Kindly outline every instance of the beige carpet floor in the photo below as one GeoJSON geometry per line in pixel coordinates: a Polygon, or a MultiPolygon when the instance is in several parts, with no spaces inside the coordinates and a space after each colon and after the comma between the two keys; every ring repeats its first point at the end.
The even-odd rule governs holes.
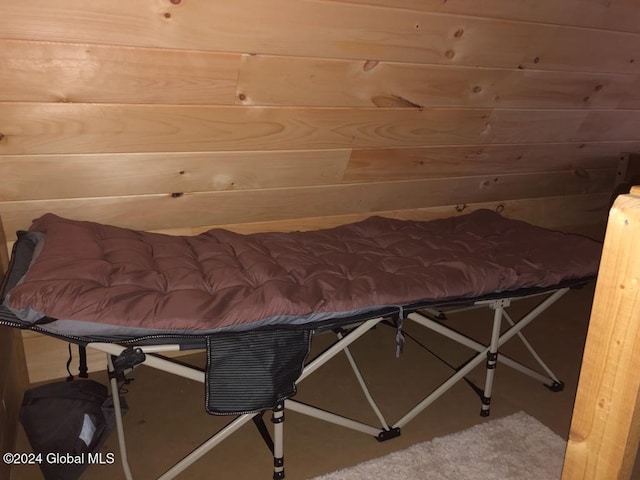
{"type": "Polygon", "coordinates": [[[434,439],[330,474],[316,477],[312,480],[556,480],[560,478],[566,442],[539,421],[523,412],[477,425],[463,431],[434,439]]]}

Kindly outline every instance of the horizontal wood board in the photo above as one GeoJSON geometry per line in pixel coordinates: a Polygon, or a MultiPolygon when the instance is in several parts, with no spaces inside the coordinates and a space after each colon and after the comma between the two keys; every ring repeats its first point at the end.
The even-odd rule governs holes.
{"type": "MultiPolygon", "coordinates": [[[[617,31],[481,17],[482,9],[479,2],[474,14],[454,15],[415,10],[392,9],[326,1],[271,0],[266,2],[247,0],[228,2],[155,1],[143,3],[117,0],[106,3],[90,3],[79,0],[31,0],[11,5],[0,19],[0,30],[6,39],[105,44],[247,53],[304,56],[326,58],[384,60],[400,62],[502,67],[540,68],[554,70],[640,73],[640,62],[637,58],[640,36],[617,31]]],[[[580,5],[574,4],[574,15],[581,13],[580,5]]]]}

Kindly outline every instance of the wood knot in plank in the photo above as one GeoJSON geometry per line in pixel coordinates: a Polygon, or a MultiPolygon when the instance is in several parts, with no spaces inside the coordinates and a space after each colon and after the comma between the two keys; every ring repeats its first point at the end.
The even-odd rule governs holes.
{"type": "Polygon", "coordinates": [[[376,67],[379,63],[379,61],[373,60],[368,60],[364,63],[363,70],[366,71],[370,71],[376,67]]]}
{"type": "Polygon", "coordinates": [[[372,103],[378,107],[397,108],[416,108],[423,111],[423,106],[409,100],[403,97],[395,95],[388,95],[386,96],[375,96],[371,98],[372,103]]]}

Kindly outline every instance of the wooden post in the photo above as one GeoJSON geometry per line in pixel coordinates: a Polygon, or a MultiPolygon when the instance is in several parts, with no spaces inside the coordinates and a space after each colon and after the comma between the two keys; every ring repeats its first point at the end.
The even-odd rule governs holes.
{"type": "Polygon", "coordinates": [[[629,195],[622,195],[617,198],[610,212],[603,252],[585,348],[563,471],[562,480],[629,480],[631,476],[640,437],[640,407],[638,403],[640,390],[640,187],[633,187],[629,195]]]}
{"type": "Polygon", "coordinates": [[[7,248],[7,239],[4,230],[1,217],[0,218],[0,280],[4,275],[7,270],[9,261],[9,256],[7,248]]]}
{"type": "MultiPolygon", "coordinates": [[[[25,357],[20,333],[18,330],[0,326],[0,452],[10,452],[14,450],[18,416],[23,394],[28,385],[28,380],[25,357]]],[[[1,219],[0,220],[0,279],[6,271],[8,264],[7,242],[5,237],[1,219]]],[[[10,466],[0,460],[0,478],[10,478],[10,466]]]]}

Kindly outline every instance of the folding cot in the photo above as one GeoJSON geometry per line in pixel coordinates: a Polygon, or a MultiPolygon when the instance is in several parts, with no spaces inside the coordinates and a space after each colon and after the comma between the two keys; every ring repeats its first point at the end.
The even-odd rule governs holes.
{"type": "MultiPolygon", "coordinates": [[[[482,395],[481,413],[488,416],[495,366],[499,362],[541,381],[554,391],[563,386],[520,331],[569,290],[596,278],[601,244],[588,238],[551,231],[504,217],[486,209],[469,214],[426,222],[374,217],[356,223],[318,231],[243,235],[217,228],[193,237],[168,236],[67,219],[48,214],[34,221],[28,232],[18,232],[9,270],[4,280],[0,324],[33,330],[106,353],[114,401],[119,410],[118,381],[124,373],[142,363],[205,384],[205,410],[211,414],[236,415],[235,419],[162,475],[161,480],[173,478],[246,423],[254,420],[274,455],[274,479],[284,478],[283,444],[284,410],[288,409],[375,436],[379,441],[394,437],[411,420],[477,366],[486,362],[486,379],[482,395]],[[350,352],[349,345],[382,321],[394,327],[399,351],[404,341],[403,323],[410,320],[472,348],[477,354],[397,421],[389,424],[374,401],[350,352]],[[375,427],[293,400],[297,384],[339,353],[344,352],[380,424],[375,427]],[[490,342],[487,346],[445,326],[441,320],[443,309],[489,307],[494,311],[490,342]],[[497,352],[500,346],[517,335],[535,358],[543,374],[497,352]],[[206,349],[207,361],[204,371],[161,357],[161,351],[206,349]],[[541,302],[517,322],[506,311],[513,300],[540,295],[541,302]],[[313,359],[307,359],[313,336],[324,331],[335,332],[336,342],[313,359]],[[272,410],[273,439],[262,421],[262,412],[272,410]]],[[[132,478],[128,465],[121,416],[116,419],[123,468],[128,479],[132,478]]]]}

